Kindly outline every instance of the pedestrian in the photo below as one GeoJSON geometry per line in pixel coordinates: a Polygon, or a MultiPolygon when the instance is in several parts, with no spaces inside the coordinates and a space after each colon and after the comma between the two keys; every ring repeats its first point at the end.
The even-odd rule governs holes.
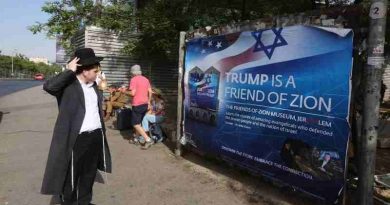
{"type": "Polygon", "coordinates": [[[163,139],[163,134],[160,125],[164,120],[165,110],[165,101],[160,90],[156,88],[152,88],[152,90],[151,109],[149,109],[143,119],[142,124],[143,129],[148,133],[149,131],[149,136],[152,136],[156,142],[161,142],[163,139]],[[154,129],[154,133],[151,133],[150,126],[152,125],[154,129]]]}
{"type": "Polygon", "coordinates": [[[68,205],[72,204],[85,205],[91,204],[92,198],[92,191],[97,169],[111,173],[111,157],[105,134],[105,128],[103,118],[102,105],[103,97],[99,91],[95,82],[100,62],[104,58],[96,57],[92,49],[86,48],[76,50],[73,60],[69,62],[65,71],[45,82],[43,89],[57,98],[59,111],[53,134],[41,190],[41,194],[60,195],[62,200],[62,204],[68,205]]]}
{"type": "Polygon", "coordinates": [[[131,123],[136,133],[140,135],[144,138],[145,142],[142,147],[144,149],[148,149],[152,145],[152,141],[150,137],[146,134],[145,130],[141,126],[142,121],[146,113],[151,107],[151,101],[150,103],[152,92],[150,83],[148,79],[142,75],[141,67],[138,65],[133,65],[130,70],[132,77],[130,81],[129,90],[130,90],[129,94],[133,97],[132,100],[132,110],[131,123]]]}

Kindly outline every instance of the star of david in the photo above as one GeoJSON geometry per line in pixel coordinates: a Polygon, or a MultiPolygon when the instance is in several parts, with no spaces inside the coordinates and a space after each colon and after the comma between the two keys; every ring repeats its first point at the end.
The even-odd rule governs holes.
{"type": "Polygon", "coordinates": [[[256,39],[256,43],[254,48],[254,52],[264,51],[264,52],[270,60],[276,48],[276,47],[280,47],[283,46],[288,45],[287,41],[281,35],[283,28],[275,29],[277,28],[273,28],[271,29],[275,35],[275,38],[273,44],[265,46],[261,39],[263,32],[268,31],[268,30],[264,30],[253,32],[252,31],[252,36],[256,39]]]}

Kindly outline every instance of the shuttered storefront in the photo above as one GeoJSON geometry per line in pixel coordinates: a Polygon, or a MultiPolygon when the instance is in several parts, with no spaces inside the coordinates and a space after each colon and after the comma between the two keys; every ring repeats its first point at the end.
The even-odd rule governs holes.
{"type": "Polygon", "coordinates": [[[109,31],[93,26],[89,26],[79,32],[73,40],[77,48],[81,48],[86,47],[94,49],[97,56],[105,57],[101,63],[102,69],[106,76],[109,84],[128,84],[130,77],[130,67],[135,64],[140,64],[144,75],[149,78],[152,84],[156,87],[162,90],[165,95],[173,96],[177,96],[177,79],[178,75],[177,66],[177,62],[169,63],[169,62],[154,65],[150,62],[146,62],[141,59],[135,59],[125,55],[121,51],[125,45],[124,43],[127,38],[137,38],[136,34],[127,35],[115,33],[116,32],[109,31]]]}

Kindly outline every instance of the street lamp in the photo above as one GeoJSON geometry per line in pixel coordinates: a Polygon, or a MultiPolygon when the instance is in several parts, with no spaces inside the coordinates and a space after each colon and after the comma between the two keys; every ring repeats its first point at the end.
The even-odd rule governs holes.
{"type": "Polygon", "coordinates": [[[12,66],[11,67],[11,76],[12,78],[14,74],[13,70],[14,68],[13,55],[11,55],[12,66]]]}
{"type": "Polygon", "coordinates": [[[12,55],[11,56],[12,65],[11,68],[11,75],[13,78],[14,74],[14,62],[13,59],[15,54],[16,56],[16,49],[14,49],[14,51],[12,55]]]}

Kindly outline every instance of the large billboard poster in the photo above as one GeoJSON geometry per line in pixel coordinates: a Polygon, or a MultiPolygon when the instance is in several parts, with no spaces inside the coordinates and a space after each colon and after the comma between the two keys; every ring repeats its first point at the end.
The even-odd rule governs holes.
{"type": "Polygon", "coordinates": [[[243,32],[224,35],[192,39],[186,43],[185,71],[185,109],[184,128],[187,141],[197,149],[207,153],[219,156],[228,161],[289,185],[314,196],[330,202],[336,200],[343,188],[347,145],[350,132],[349,122],[350,80],[352,65],[352,44],[353,34],[351,30],[343,29],[303,26],[295,26],[243,32]]]}

